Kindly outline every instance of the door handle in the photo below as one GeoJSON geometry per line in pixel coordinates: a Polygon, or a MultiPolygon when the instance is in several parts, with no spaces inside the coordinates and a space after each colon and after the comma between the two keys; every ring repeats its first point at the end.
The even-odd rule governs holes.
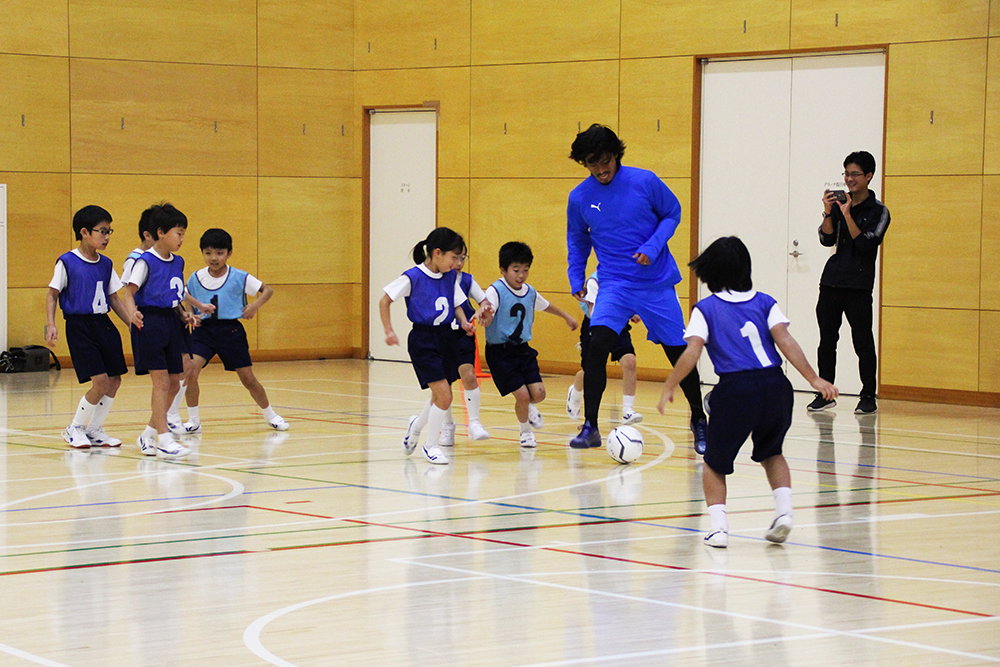
{"type": "Polygon", "coordinates": [[[795,250],[791,252],[790,251],[789,255],[796,258],[800,256],[804,255],[804,253],[801,253],[797,250],[795,250]]]}

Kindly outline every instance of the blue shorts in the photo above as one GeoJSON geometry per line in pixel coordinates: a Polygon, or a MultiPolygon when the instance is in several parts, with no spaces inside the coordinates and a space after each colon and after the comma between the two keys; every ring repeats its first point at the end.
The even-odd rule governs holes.
{"type": "Polygon", "coordinates": [[[118,377],[127,373],[127,366],[125,361],[120,333],[106,313],[99,315],[65,315],[65,335],[70,354],[78,380],[82,384],[90,381],[92,377],[104,374],[110,377],[118,377]]]}
{"type": "Polygon", "coordinates": [[[458,356],[454,333],[450,326],[434,326],[413,324],[406,344],[414,370],[421,388],[425,389],[433,382],[445,380],[450,384],[458,379],[458,356]]]}
{"type": "Polygon", "coordinates": [[[165,370],[170,374],[183,374],[183,355],[188,354],[183,335],[184,326],[175,310],[167,308],[140,307],[143,317],[143,329],[131,328],[131,335],[136,375],[146,375],[152,370],[165,370]]]}
{"type": "MultiPolygon", "coordinates": [[[[630,336],[631,324],[627,323],[615,342],[611,352],[611,360],[618,363],[626,354],[635,354],[634,347],[630,336]]],[[[585,369],[589,352],[590,342],[590,321],[589,317],[585,316],[580,328],[580,338],[581,368],[585,369]]]]}
{"type": "Polygon", "coordinates": [[[671,346],[685,346],[684,334],[685,326],[681,307],[674,286],[648,288],[631,285],[625,283],[604,281],[600,286],[600,291],[591,316],[591,327],[606,326],[617,332],[622,332],[632,315],[639,315],[647,329],[649,342],[671,346]]]}
{"type": "Polygon", "coordinates": [[[791,424],[794,397],[792,387],[780,367],[721,374],[718,385],[712,390],[709,399],[710,415],[707,432],[707,447],[704,457],[705,464],[718,473],[729,476],[734,471],[733,462],[742,446],[750,436],[753,443],[752,461],[759,462],[782,453],[783,440],[791,424]]]}
{"type": "Polygon", "coordinates": [[[508,395],[523,386],[542,382],[537,361],[537,351],[530,347],[528,343],[515,344],[487,344],[485,354],[492,378],[497,389],[501,396],[508,395]]]}
{"type": "Polygon", "coordinates": [[[476,340],[474,335],[470,337],[463,329],[458,329],[455,333],[456,341],[458,364],[460,366],[465,364],[474,365],[476,360],[476,340]]]}
{"type": "Polygon", "coordinates": [[[190,334],[190,353],[203,357],[208,363],[217,353],[226,370],[232,371],[252,365],[248,342],[244,326],[239,320],[216,320],[206,319],[190,334]]]}

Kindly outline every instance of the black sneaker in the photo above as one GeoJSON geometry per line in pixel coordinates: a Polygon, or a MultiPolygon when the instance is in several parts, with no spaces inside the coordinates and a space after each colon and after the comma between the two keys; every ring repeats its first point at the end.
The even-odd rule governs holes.
{"type": "Polygon", "coordinates": [[[594,448],[602,446],[602,437],[597,427],[593,426],[588,422],[585,422],[580,429],[580,433],[571,440],[570,445],[571,448],[580,449],[594,448]]]}
{"type": "Polygon", "coordinates": [[[876,413],[878,409],[876,401],[874,396],[868,396],[862,395],[855,410],[855,414],[863,415],[864,414],[872,414],[876,413]]]}
{"type": "Polygon", "coordinates": [[[690,426],[691,430],[694,435],[694,448],[697,455],[704,455],[707,448],[707,421],[703,419],[692,421],[690,426]]]}
{"type": "Polygon", "coordinates": [[[821,412],[836,406],[836,400],[828,400],[818,393],[815,398],[811,403],[807,405],[807,411],[812,412],[821,412]]]}

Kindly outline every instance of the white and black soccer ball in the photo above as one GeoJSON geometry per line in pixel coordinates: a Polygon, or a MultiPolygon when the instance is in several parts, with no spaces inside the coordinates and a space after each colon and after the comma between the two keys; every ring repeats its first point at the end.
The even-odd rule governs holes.
{"type": "Polygon", "coordinates": [[[610,457],[618,463],[627,464],[638,460],[643,452],[643,439],[641,433],[631,425],[623,425],[612,430],[609,434],[606,441],[606,448],[610,457]]]}

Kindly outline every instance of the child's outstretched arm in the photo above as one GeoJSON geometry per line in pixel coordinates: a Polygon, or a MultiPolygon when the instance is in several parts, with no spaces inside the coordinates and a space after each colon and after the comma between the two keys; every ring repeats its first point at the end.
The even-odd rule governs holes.
{"type": "Polygon", "coordinates": [[[578,323],[576,319],[560,308],[553,303],[550,302],[548,306],[544,310],[544,311],[558,316],[564,319],[564,320],[571,330],[575,331],[578,327],[578,323]]]}
{"type": "Polygon", "coordinates": [[[210,314],[214,312],[216,308],[213,304],[206,304],[199,301],[188,291],[186,291],[183,302],[191,306],[204,314],[210,314]]]}
{"type": "Polygon", "coordinates": [[[379,303],[379,311],[385,334],[385,341],[387,345],[398,345],[399,341],[397,336],[392,327],[391,320],[390,307],[393,301],[385,293],[379,303]]]}
{"type": "Polygon", "coordinates": [[[252,319],[260,308],[270,299],[274,292],[273,288],[266,284],[262,284],[254,301],[245,305],[242,311],[242,318],[247,319],[252,319]]]}
{"type": "Polygon", "coordinates": [[[786,322],[774,326],[770,330],[776,345],[784,356],[812,387],[828,400],[836,398],[839,394],[839,390],[831,383],[819,377],[809,363],[796,340],[790,335],[786,322]]]}
{"type": "Polygon", "coordinates": [[[664,414],[667,403],[672,402],[674,393],[680,383],[695,367],[704,347],[705,340],[697,336],[692,336],[687,339],[688,344],[685,350],[679,358],[671,373],[665,381],[664,387],[657,408],[660,413],[664,414]]]}

